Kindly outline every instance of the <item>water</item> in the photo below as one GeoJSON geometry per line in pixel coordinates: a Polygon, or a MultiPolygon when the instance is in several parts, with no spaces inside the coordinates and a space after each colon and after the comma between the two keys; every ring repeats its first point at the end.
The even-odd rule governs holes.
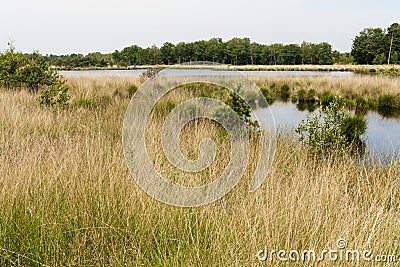
{"type": "MultiPolygon", "coordinates": [[[[366,143],[368,151],[375,157],[393,160],[400,159],[400,119],[396,118],[385,118],[373,111],[369,111],[366,115],[368,125],[366,133],[362,136],[362,140],[366,143]]],[[[295,104],[288,102],[285,103],[281,102],[275,102],[269,107],[272,113],[275,121],[276,127],[280,129],[284,128],[293,130],[310,112],[306,111],[300,111],[295,104]]],[[[270,116],[268,109],[259,109],[254,111],[257,119],[261,121],[266,119],[270,116]]]]}
{"type": "MultiPolygon", "coordinates": [[[[251,76],[318,76],[335,76],[344,77],[358,75],[353,72],[349,71],[281,71],[241,71],[244,75],[251,76]]],[[[136,69],[134,70],[81,70],[63,71],[59,73],[66,77],[75,76],[100,76],[104,75],[127,76],[137,76],[143,73],[146,69],[136,69]]],[[[166,69],[164,73],[171,75],[220,75],[222,76],[237,75],[236,71],[221,70],[203,69],[166,69]]]]}

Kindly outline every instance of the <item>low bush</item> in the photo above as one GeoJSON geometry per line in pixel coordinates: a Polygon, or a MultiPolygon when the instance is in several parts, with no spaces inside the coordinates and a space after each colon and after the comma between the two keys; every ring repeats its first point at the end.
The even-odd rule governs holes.
{"type": "Polygon", "coordinates": [[[352,117],[349,113],[344,110],[344,102],[339,98],[335,98],[329,105],[325,106],[318,112],[313,113],[306,117],[306,119],[301,122],[296,129],[296,131],[300,136],[300,140],[310,148],[312,152],[320,156],[327,154],[334,153],[343,154],[350,151],[354,148],[353,144],[359,144],[362,142],[359,142],[361,135],[365,133],[367,126],[366,118],[360,117],[352,117]]]}
{"type": "Polygon", "coordinates": [[[391,107],[395,108],[399,107],[399,99],[396,98],[396,96],[389,94],[384,94],[386,95],[379,96],[377,102],[378,107],[391,108],[391,107]]]}
{"type": "Polygon", "coordinates": [[[289,85],[285,83],[285,84],[282,85],[280,89],[280,96],[282,100],[288,100],[289,96],[290,98],[291,90],[289,85]]]}
{"type": "Polygon", "coordinates": [[[51,85],[43,89],[42,89],[41,93],[39,97],[39,101],[40,105],[48,107],[65,107],[68,105],[69,97],[67,93],[69,88],[66,84],[64,80],[58,80],[55,85],[51,85]]]}
{"type": "Polygon", "coordinates": [[[270,89],[266,88],[262,88],[261,91],[264,97],[268,102],[269,103],[275,100],[275,98],[274,94],[270,89]]]}
{"type": "Polygon", "coordinates": [[[138,89],[138,87],[136,85],[132,85],[128,87],[127,90],[128,95],[130,98],[135,94],[138,89]]]}
{"type": "Polygon", "coordinates": [[[320,97],[320,101],[321,105],[326,106],[333,101],[334,101],[335,97],[333,94],[327,91],[326,91],[322,93],[320,97]]]}

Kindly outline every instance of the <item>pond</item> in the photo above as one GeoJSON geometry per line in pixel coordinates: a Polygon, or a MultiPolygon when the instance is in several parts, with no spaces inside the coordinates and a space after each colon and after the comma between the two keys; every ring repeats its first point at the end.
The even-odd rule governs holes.
{"type": "MultiPolygon", "coordinates": [[[[393,160],[400,159],[400,119],[396,118],[390,118],[384,117],[373,111],[369,111],[364,117],[367,119],[368,125],[366,133],[361,137],[367,146],[367,150],[373,157],[377,157],[383,160],[393,160]]],[[[299,110],[295,103],[288,102],[275,102],[269,106],[278,129],[286,129],[294,132],[296,127],[310,112],[306,110],[299,110]]],[[[262,121],[264,119],[270,118],[270,111],[266,108],[264,109],[256,109],[254,112],[258,120],[262,121]]]]}

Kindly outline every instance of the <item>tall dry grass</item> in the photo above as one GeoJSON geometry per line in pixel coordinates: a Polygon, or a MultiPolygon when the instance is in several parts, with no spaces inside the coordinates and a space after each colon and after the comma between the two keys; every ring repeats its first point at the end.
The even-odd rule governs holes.
{"type": "MultiPolygon", "coordinates": [[[[256,257],[257,251],[267,246],[271,249],[312,249],[319,251],[326,249],[337,249],[336,242],[339,238],[346,238],[350,249],[371,249],[374,254],[400,254],[400,217],[399,162],[384,166],[377,164],[360,162],[350,158],[314,160],[289,133],[279,135],[274,162],[270,173],[261,188],[253,193],[246,192],[252,171],[247,172],[235,189],[222,199],[212,204],[197,208],[184,208],[172,207],[155,201],[140,189],[131,178],[124,160],[121,142],[121,132],[124,113],[129,101],[125,92],[129,86],[138,82],[135,78],[70,78],[72,101],[83,95],[87,98],[108,97],[111,102],[94,108],[74,107],[69,110],[55,112],[40,108],[34,96],[24,91],[0,91],[0,206],[0,266],[247,266],[262,265],[282,266],[278,261],[262,263],[256,257]]],[[[198,136],[215,136],[219,130],[205,122],[196,126],[198,136]]],[[[324,261],[321,266],[344,266],[350,263],[324,261]]],[[[286,264],[292,266],[314,265],[312,263],[295,262],[286,264]]],[[[203,176],[207,180],[209,174],[217,174],[218,168],[203,176]]],[[[181,136],[191,138],[189,129],[181,136]]],[[[359,266],[370,266],[371,263],[361,262],[359,266]]],[[[249,169],[253,169],[255,163],[251,161],[249,169]]],[[[191,142],[186,143],[189,154],[191,142]]],[[[220,146],[225,149],[223,139],[220,146]]]]}

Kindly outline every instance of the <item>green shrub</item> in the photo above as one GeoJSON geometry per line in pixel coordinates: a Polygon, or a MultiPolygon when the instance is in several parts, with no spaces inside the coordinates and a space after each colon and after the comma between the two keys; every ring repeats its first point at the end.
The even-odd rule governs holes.
{"type": "Polygon", "coordinates": [[[136,85],[132,85],[128,87],[127,90],[129,98],[130,98],[135,94],[138,89],[138,87],[136,85]]]}
{"type": "Polygon", "coordinates": [[[273,103],[275,99],[274,98],[271,92],[267,89],[261,89],[261,94],[258,95],[256,100],[257,102],[258,108],[266,108],[273,103]],[[267,96],[266,98],[264,93],[271,93],[268,97],[267,96]]]}
{"type": "Polygon", "coordinates": [[[69,88],[62,76],[58,74],[55,70],[51,69],[49,62],[40,54],[36,52],[28,56],[16,51],[12,44],[9,42],[9,48],[4,53],[0,53],[0,85],[9,89],[18,88],[26,88],[32,92],[36,92],[40,91],[40,95],[38,99],[41,106],[54,107],[65,107],[68,103],[69,97],[67,93],[69,88]]]}
{"type": "Polygon", "coordinates": [[[197,106],[193,104],[189,104],[185,109],[180,110],[180,114],[178,114],[182,117],[197,117],[197,115],[201,113],[201,109],[197,106]]]}
{"type": "Polygon", "coordinates": [[[386,95],[379,96],[376,102],[377,108],[378,113],[382,116],[385,117],[397,117],[400,115],[399,113],[400,101],[396,96],[389,94],[384,94],[386,95]]]}
{"type": "Polygon", "coordinates": [[[344,109],[343,101],[336,97],[328,106],[322,106],[322,110],[311,114],[297,126],[296,131],[300,136],[300,140],[310,148],[312,152],[320,156],[331,153],[343,154],[351,150],[355,146],[351,146],[355,143],[360,144],[360,137],[366,131],[367,123],[365,119],[361,117],[353,117],[347,112],[344,109]]]}
{"type": "Polygon", "coordinates": [[[366,114],[368,110],[368,106],[367,102],[364,98],[358,97],[355,100],[355,114],[358,115],[364,115],[366,114]]]}
{"type": "Polygon", "coordinates": [[[298,102],[299,101],[306,101],[306,99],[307,91],[304,89],[300,89],[297,93],[298,102]]]}
{"type": "Polygon", "coordinates": [[[16,52],[14,47],[9,42],[9,49],[4,52],[5,53],[0,53],[0,86],[8,88],[20,87],[20,83],[21,77],[20,72],[23,67],[27,64],[28,60],[26,56],[19,52],[16,52]]]}
{"type": "Polygon", "coordinates": [[[358,116],[350,117],[352,116],[345,116],[342,120],[340,125],[342,133],[343,133],[349,143],[354,142],[354,141],[359,139],[362,134],[364,134],[367,128],[367,123],[365,119],[365,118],[358,116]]]}
{"type": "Polygon", "coordinates": [[[274,82],[273,81],[270,85],[270,89],[273,91],[276,91],[277,87],[277,84],[274,82]]]}
{"type": "Polygon", "coordinates": [[[60,77],[57,71],[51,69],[49,63],[42,55],[35,51],[33,54],[28,57],[28,61],[26,65],[21,69],[19,73],[20,77],[19,78],[21,85],[26,87],[30,90],[35,92],[42,88],[46,86],[54,86],[58,84],[58,80],[60,80],[60,77]]]}
{"type": "Polygon", "coordinates": [[[386,94],[379,97],[377,101],[378,107],[391,108],[395,108],[399,107],[399,101],[394,95],[386,94]]]}
{"type": "Polygon", "coordinates": [[[55,84],[44,88],[41,90],[39,98],[39,102],[41,106],[52,107],[65,107],[68,105],[69,97],[67,93],[69,88],[66,84],[65,80],[59,79],[61,80],[57,80],[55,84]]]}
{"type": "Polygon", "coordinates": [[[316,89],[310,89],[307,93],[307,101],[312,102],[316,102],[318,99],[317,94],[315,90],[316,89]]]}
{"type": "Polygon", "coordinates": [[[400,70],[396,68],[393,67],[389,69],[382,69],[378,70],[378,74],[387,76],[391,76],[395,77],[396,76],[400,76],[400,70]]]}
{"type": "Polygon", "coordinates": [[[377,105],[377,100],[375,99],[368,98],[366,101],[366,108],[371,109],[375,108],[378,104],[377,105]]]}
{"type": "Polygon", "coordinates": [[[228,104],[236,113],[243,122],[248,126],[258,128],[259,126],[258,122],[251,119],[251,115],[252,109],[247,102],[240,97],[241,92],[242,92],[240,84],[235,90],[234,92],[232,91],[229,92],[229,97],[228,104]]]}
{"type": "Polygon", "coordinates": [[[378,106],[377,111],[383,118],[399,118],[400,116],[400,112],[398,108],[382,106],[378,106]]]}
{"type": "MultiPolygon", "coordinates": [[[[261,91],[264,97],[267,102],[267,104],[271,105],[275,100],[276,99],[274,95],[273,91],[269,90],[271,89],[266,88],[262,88],[261,91]]],[[[265,104],[264,106],[266,106],[265,104]]]]}
{"type": "Polygon", "coordinates": [[[16,52],[11,43],[5,52],[0,54],[0,85],[9,88],[26,88],[31,91],[36,92],[43,87],[54,86],[61,84],[58,82],[62,77],[55,70],[51,69],[48,61],[40,54],[36,52],[28,56],[20,52],[16,52]]]}
{"type": "Polygon", "coordinates": [[[280,89],[280,96],[282,100],[288,100],[289,96],[290,98],[291,90],[288,84],[287,85],[286,83],[282,85],[280,89]]]}
{"type": "Polygon", "coordinates": [[[326,106],[330,104],[328,103],[331,103],[335,98],[335,96],[329,92],[327,91],[325,91],[320,97],[320,101],[321,105],[326,106]]]}
{"type": "Polygon", "coordinates": [[[251,119],[251,115],[252,109],[250,105],[244,100],[240,96],[242,92],[241,86],[239,84],[234,90],[229,92],[228,102],[228,106],[220,106],[214,110],[212,116],[215,120],[219,120],[224,122],[228,129],[236,129],[238,121],[235,120],[232,116],[232,109],[236,114],[237,116],[249,129],[258,130],[259,126],[258,121],[251,119]]]}
{"type": "Polygon", "coordinates": [[[231,108],[227,106],[219,106],[214,110],[212,111],[211,118],[222,123],[226,128],[227,131],[229,132],[233,131],[238,128],[238,124],[240,121],[239,122],[233,117],[231,108]]]}
{"type": "Polygon", "coordinates": [[[319,98],[318,97],[316,91],[313,89],[308,90],[308,91],[304,89],[300,89],[297,93],[297,97],[299,102],[317,102],[319,98]]]}

